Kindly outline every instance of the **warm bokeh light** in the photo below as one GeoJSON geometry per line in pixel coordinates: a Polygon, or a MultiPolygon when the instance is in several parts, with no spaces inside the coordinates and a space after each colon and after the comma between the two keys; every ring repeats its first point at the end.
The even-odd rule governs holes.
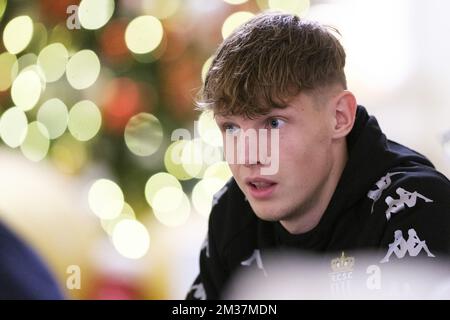
{"type": "Polygon", "coordinates": [[[244,11],[240,11],[234,13],[227,17],[222,26],[222,36],[224,39],[228,37],[235,29],[249,20],[254,17],[254,14],[250,12],[244,11]]]}
{"type": "Polygon", "coordinates": [[[183,188],[177,178],[170,174],[165,172],[161,172],[155,174],[150,177],[146,183],[145,188],[145,196],[148,203],[152,206],[153,200],[157,192],[161,189],[167,187],[173,187],[177,188],[181,190],[183,188]]]}
{"type": "MultiPolygon", "coordinates": [[[[33,53],[27,53],[18,57],[11,70],[11,79],[14,80],[20,72],[24,71],[25,69],[29,67],[37,64],[37,55],[33,53]]],[[[39,70],[41,68],[37,66],[39,70]]],[[[43,71],[41,70],[41,71],[43,75],[43,71]]]]}
{"type": "Polygon", "coordinates": [[[73,31],[68,29],[66,25],[67,24],[57,24],[49,33],[49,43],[59,43],[63,44],[66,48],[71,48],[73,43],[73,31]]]}
{"type": "Polygon", "coordinates": [[[163,28],[161,22],[156,18],[149,15],[137,17],[128,24],[125,34],[125,39],[127,46],[129,50],[137,54],[143,54],[148,53],[156,49],[161,42],[163,37],[163,28]]]}
{"type": "Polygon", "coordinates": [[[0,54],[0,91],[4,91],[8,89],[11,85],[12,81],[13,66],[16,64],[17,60],[16,56],[7,52],[3,52],[5,53],[0,54]]]}
{"type": "Polygon", "coordinates": [[[115,5],[113,0],[82,0],[79,5],[78,12],[78,17],[82,27],[86,29],[93,30],[98,29],[104,26],[109,20],[112,16],[114,12],[114,7],[115,5]]]}
{"type": "Polygon", "coordinates": [[[29,123],[26,136],[20,147],[21,150],[24,156],[30,160],[36,162],[41,160],[45,158],[48,152],[50,144],[49,135],[46,127],[42,124],[36,121],[29,123]]]}
{"type": "Polygon", "coordinates": [[[202,67],[201,74],[202,82],[205,82],[206,76],[209,69],[214,58],[214,56],[211,56],[205,61],[202,67]]]}
{"type": "Polygon", "coordinates": [[[22,16],[16,17],[8,22],[3,32],[3,41],[4,45],[8,52],[12,54],[17,54],[24,50],[27,47],[31,40],[33,35],[33,22],[29,16],[22,16]]]}
{"type": "Polygon", "coordinates": [[[88,157],[88,152],[85,144],[77,140],[70,134],[66,133],[55,141],[51,149],[50,154],[51,159],[59,171],[60,171],[66,174],[73,175],[79,173],[86,164],[88,157]]]}
{"type": "Polygon", "coordinates": [[[242,4],[248,1],[249,0],[222,0],[225,2],[229,4],[234,5],[242,4]]]}
{"type": "Polygon", "coordinates": [[[182,201],[184,193],[180,188],[176,187],[163,187],[155,193],[152,202],[152,208],[156,211],[164,212],[169,211],[175,211],[180,205],[182,201]]]}
{"type": "Polygon", "coordinates": [[[122,210],[120,214],[116,217],[112,219],[101,219],[101,225],[104,230],[107,234],[111,236],[113,232],[115,225],[119,222],[125,219],[129,219],[133,220],[136,219],[135,213],[132,207],[126,202],[124,202],[124,205],[122,210]]]}
{"type": "Polygon", "coordinates": [[[202,178],[205,171],[208,166],[212,164],[222,160],[223,156],[221,150],[221,149],[212,146],[205,143],[200,139],[195,139],[187,141],[182,150],[181,157],[182,165],[187,174],[195,178],[202,178]]]}
{"type": "Polygon", "coordinates": [[[213,111],[208,110],[208,111],[203,111],[198,120],[198,128],[199,134],[201,138],[204,142],[208,144],[216,147],[220,147],[223,145],[223,141],[222,134],[215,120],[213,111]]]}
{"type": "Polygon", "coordinates": [[[6,145],[10,146],[11,148],[15,148],[21,145],[27,135],[28,125],[27,117],[22,109],[18,107],[13,107],[6,110],[2,115],[0,119],[0,135],[6,145]]]}
{"type": "Polygon", "coordinates": [[[86,141],[91,139],[97,134],[100,129],[102,121],[101,114],[97,106],[91,101],[87,100],[83,100],[75,104],[71,109],[69,113],[68,127],[71,134],[78,140],[82,141],[86,141]]]}
{"type": "Polygon", "coordinates": [[[144,225],[136,220],[128,219],[123,219],[115,225],[112,235],[112,239],[114,246],[119,253],[123,256],[130,259],[137,259],[141,258],[148,252],[150,244],[150,236],[147,230],[144,225]]]}
{"type": "Polygon", "coordinates": [[[41,123],[47,128],[49,135],[50,139],[55,139],[62,135],[65,131],[67,127],[68,121],[68,111],[66,105],[60,99],[56,98],[52,98],[43,103],[39,109],[37,115],[37,120],[41,123]]]}
{"type": "Polygon", "coordinates": [[[295,1],[289,0],[268,0],[268,5],[270,9],[289,13],[297,15],[303,17],[307,12],[310,6],[310,0],[299,0],[295,1]]]}
{"type": "Polygon", "coordinates": [[[193,178],[201,178],[203,173],[206,168],[204,164],[203,157],[203,142],[199,139],[192,140],[187,140],[182,149],[181,154],[181,158],[182,166],[184,170],[187,174],[193,178]]]}
{"type": "Polygon", "coordinates": [[[40,51],[37,61],[37,63],[41,68],[45,75],[46,82],[52,82],[56,81],[62,77],[65,71],[68,60],[68,52],[66,48],[63,44],[59,43],[52,43],[40,51]]]}
{"type": "Polygon", "coordinates": [[[46,46],[45,45],[48,43],[48,35],[47,30],[45,25],[39,22],[37,22],[33,24],[33,34],[32,39],[29,44],[26,50],[39,51],[46,46]]]}
{"type": "Polygon", "coordinates": [[[184,147],[187,142],[186,140],[179,140],[172,143],[167,149],[165,153],[164,160],[164,164],[167,171],[178,179],[181,180],[188,180],[193,178],[189,173],[187,173],[183,166],[181,157],[182,153],[184,147]]]}
{"type": "Polygon", "coordinates": [[[120,187],[114,182],[110,180],[106,179],[99,179],[93,183],[89,190],[88,197],[89,206],[93,213],[97,216],[102,219],[113,219],[119,216],[124,206],[124,196],[122,191],[120,187]]]}
{"type": "Polygon", "coordinates": [[[221,161],[211,165],[206,169],[204,174],[204,178],[214,178],[219,179],[225,182],[229,180],[232,176],[232,173],[229,166],[227,162],[223,161],[221,161]]]}
{"type": "Polygon", "coordinates": [[[213,198],[214,194],[218,192],[224,185],[226,183],[222,179],[214,178],[206,178],[199,181],[194,187],[192,193],[192,202],[197,212],[203,216],[208,217],[212,207],[213,198]]]}
{"type": "Polygon", "coordinates": [[[169,227],[175,227],[183,225],[189,217],[191,209],[189,200],[186,194],[180,189],[176,187],[164,187],[158,191],[155,195],[153,199],[152,206],[154,214],[158,221],[165,225],[169,227]]]}
{"type": "Polygon", "coordinates": [[[31,110],[35,106],[39,100],[43,89],[42,84],[42,78],[35,69],[26,69],[17,76],[12,85],[11,90],[11,96],[13,101],[16,106],[21,107],[25,111],[31,110]]]}
{"type": "Polygon", "coordinates": [[[131,152],[139,156],[148,156],[156,152],[161,144],[163,136],[162,126],[157,118],[151,114],[147,113],[139,113],[131,118],[125,127],[124,138],[127,146],[131,152]]]}
{"type": "MultiPolygon", "coordinates": [[[[152,106],[152,101],[148,94],[150,90],[148,90],[149,86],[144,87],[142,85],[131,79],[126,77],[119,77],[110,81],[105,88],[105,92],[102,96],[101,102],[102,108],[102,114],[104,119],[105,127],[109,130],[121,136],[123,135],[126,126],[132,117],[145,110],[151,110],[152,106]]],[[[140,120],[139,116],[136,120],[140,120]]]]}
{"type": "Polygon", "coordinates": [[[4,13],[7,6],[7,0],[0,0],[0,21],[2,18],[4,13]]]}
{"type": "Polygon", "coordinates": [[[91,50],[86,49],[78,52],[71,57],[67,64],[66,69],[66,76],[68,81],[72,87],[79,90],[87,88],[91,86],[97,79],[99,75],[101,66],[100,61],[95,52],[91,50]]]}

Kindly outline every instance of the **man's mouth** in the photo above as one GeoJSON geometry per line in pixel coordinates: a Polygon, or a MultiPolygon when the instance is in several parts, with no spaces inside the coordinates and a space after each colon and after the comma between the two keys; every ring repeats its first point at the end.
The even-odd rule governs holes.
{"type": "Polygon", "coordinates": [[[264,189],[269,187],[273,185],[275,183],[259,182],[250,182],[250,186],[251,185],[257,189],[264,189]]]}
{"type": "Polygon", "coordinates": [[[254,178],[249,178],[245,179],[246,184],[248,187],[249,194],[254,198],[258,199],[262,199],[270,197],[274,190],[277,184],[276,182],[264,178],[258,177],[252,177],[254,178]]]}

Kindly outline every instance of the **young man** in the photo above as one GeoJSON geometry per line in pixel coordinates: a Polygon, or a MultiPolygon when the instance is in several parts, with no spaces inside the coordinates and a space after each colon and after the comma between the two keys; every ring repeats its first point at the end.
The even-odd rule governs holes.
{"type": "Polygon", "coordinates": [[[208,72],[199,103],[200,107],[213,110],[217,123],[223,132],[225,152],[234,176],[216,196],[210,217],[208,235],[200,254],[200,273],[188,294],[189,299],[210,299],[221,298],[233,274],[240,269],[253,269],[270,279],[270,272],[264,268],[265,253],[286,248],[342,258],[333,260],[335,271],[344,270],[343,263],[357,264],[359,260],[343,258],[358,250],[375,250],[377,263],[381,265],[404,259],[411,263],[420,257],[433,260],[450,254],[450,183],[444,175],[436,171],[428,159],[416,152],[386,138],[374,117],[369,116],[365,108],[357,104],[355,97],[347,88],[344,71],[345,59],[344,49],[333,34],[336,30],[286,14],[264,12],[239,28],[221,44],[208,72]],[[260,150],[244,138],[237,146],[231,145],[229,137],[241,137],[251,130],[263,132],[258,138],[269,136],[271,150],[278,154],[277,171],[270,174],[261,173],[276,159],[259,153],[251,160],[251,148],[260,150]],[[243,162],[235,161],[233,154],[240,146],[244,152],[243,162]],[[270,136],[277,136],[278,140],[271,140],[270,136]]]}

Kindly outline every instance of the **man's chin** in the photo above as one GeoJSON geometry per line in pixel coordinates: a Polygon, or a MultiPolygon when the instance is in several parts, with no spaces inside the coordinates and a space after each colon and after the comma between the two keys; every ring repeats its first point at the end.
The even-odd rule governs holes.
{"type": "Polygon", "coordinates": [[[278,211],[272,210],[266,206],[266,207],[261,206],[260,208],[256,206],[252,206],[252,208],[255,213],[257,217],[265,221],[269,221],[272,222],[281,220],[283,218],[281,214],[278,211]]]}

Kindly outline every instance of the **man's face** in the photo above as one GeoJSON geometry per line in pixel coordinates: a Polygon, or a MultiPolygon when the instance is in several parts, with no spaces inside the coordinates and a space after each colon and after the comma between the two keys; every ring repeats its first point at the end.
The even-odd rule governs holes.
{"type": "Polygon", "coordinates": [[[230,168],[237,183],[245,195],[257,216],[264,220],[275,221],[291,221],[314,208],[323,198],[324,189],[333,169],[334,149],[333,129],[334,117],[333,108],[324,100],[321,105],[310,95],[301,93],[287,102],[287,107],[282,109],[274,108],[269,114],[253,119],[249,119],[242,116],[231,116],[227,117],[216,115],[216,121],[223,134],[225,155],[231,151],[238,155],[238,147],[227,144],[226,134],[238,136],[243,134],[249,130],[267,129],[267,139],[269,146],[265,149],[273,151],[278,146],[279,162],[276,172],[266,175],[261,170],[270,166],[270,157],[263,157],[258,153],[256,161],[251,162],[249,157],[252,146],[248,140],[241,145],[245,151],[245,162],[229,161],[230,168]],[[270,137],[277,133],[273,130],[278,130],[279,139],[275,141],[270,137]]]}

